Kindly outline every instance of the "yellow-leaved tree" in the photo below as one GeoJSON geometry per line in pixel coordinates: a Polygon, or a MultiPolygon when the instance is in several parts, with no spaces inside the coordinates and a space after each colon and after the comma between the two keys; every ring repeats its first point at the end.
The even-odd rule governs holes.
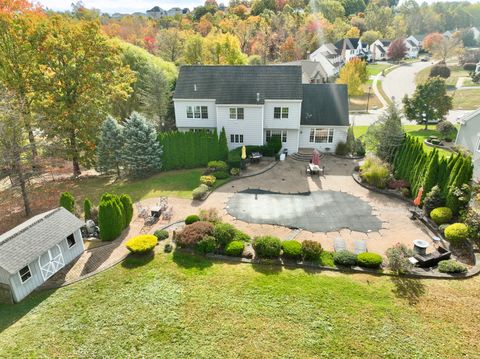
{"type": "Polygon", "coordinates": [[[366,62],[359,58],[355,57],[345,64],[345,65],[341,70],[338,78],[336,82],[340,84],[347,84],[348,88],[348,92],[349,96],[360,96],[364,93],[362,85],[368,80],[368,75],[366,67],[366,62]]]}

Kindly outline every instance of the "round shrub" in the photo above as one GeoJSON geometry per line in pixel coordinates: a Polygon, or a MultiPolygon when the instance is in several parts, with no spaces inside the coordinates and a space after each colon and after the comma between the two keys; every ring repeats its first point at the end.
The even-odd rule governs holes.
{"type": "Polygon", "coordinates": [[[69,211],[69,212],[74,213],[75,211],[75,200],[73,196],[70,192],[63,192],[60,197],[60,206],[63,207],[69,211]]]}
{"type": "Polygon", "coordinates": [[[238,241],[249,242],[251,241],[251,237],[247,234],[237,229],[235,232],[235,235],[233,239],[234,241],[238,241]]]}
{"type": "Polygon", "coordinates": [[[293,259],[297,259],[301,258],[302,254],[302,245],[300,242],[293,240],[287,240],[282,242],[283,255],[287,258],[293,259]]]}
{"type": "Polygon", "coordinates": [[[93,219],[92,218],[92,210],[93,204],[90,199],[86,198],[84,201],[84,219],[87,220],[93,219]]]}
{"type": "Polygon", "coordinates": [[[233,168],[230,170],[230,174],[233,176],[238,176],[240,173],[240,169],[238,168],[233,168]]]}
{"type": "Polygon", "coordinates": [[[320,243],[314,241],[308,240],[306,240],[302,242],[302,255],[304,259],[304,260],[311,261],[318,261],[320,258],[321,254],[323,250],[320,243]]]}
{"type": "Polygon", "coordinates": [[[433,221],[438,225],[444,224],[450,222],[453,216],[452,210],[450,208],[444,207],[434,208],[430,213],[430,216],[433,221]]]}
{"type": "Polygon", "coordinates": [[[203,237],[199,242],[198,241],[195,247],[196,251],[202,254],[213,253],[217,247],[217,243],[216,239],[212,236],[206,235],[208,236],[203,237]]]}
{"type": "Polygon", "coordinates": [[[214,228],[213,235],[216,239],[221,247],[224,247],[234,239],[236,232],[236,230],[234,226],[230,224],[226,223],[219,223],[214,226],[214,228]]]}
{"type": "Polygon", "coordinates": [[[369,268],[373,268],[375,269],[380,267],[383,261],[382,257],[378,254],[374,253],[370,253],[366,252],[367,253],[361,253],[357,255],[357,264],[362,267],[369,268]]]}
{"type": "Polygon", "coordinates": [[[165,253],[169,253],[172,252],[173,248],[173,246],[169,243],[167,243],[164,247],[164,251],[165,253]]]}
{"type": "Polygon", "coordinates": [[[451,71],[446,65],[438,64],[439,65],[435,65],[431,68],[429,77],[440,77],[446,79],[450,77],[451,71]]]}
{"type": "Polygon", "coordinates": [[[201,240],[206,236],[213,234],[213,225],[208,222],[199,221],[187,226],[175,236],[175,240],[178,246],[182,248],[193,248],[201,240]]]}
{"type": "Polygon", "coordinates": [[[451,244],[455,245],[459,245],[466,241],[466,240],[468,236],[468,228],[465,224],[461,223],[456,223],[451,225],[446,228],[444,233],[446,238],[451,244]]]}
{"type": "Polygon", "coordinates": [[[339,142],[338,142],[336,147],[335,152],[336,155],[345,156],[349,153],[349,147],[346,142],[341,141],[339,142]]]}
{"type": "Polygon", "coordinates": [[[467,268],[462,264],[454,260],[444,260],[439,262],[438,266],[438,270],[443,273],[463,273],[467,272],[467,268]]]}
{"type": "Polygon", "coordinates": [[[342,251],[336,252],[334,253],[333,258],[335,264],[337,265],[351,267],[351,266],[355,266],[357,262],[357,256],[353,253],[349,251],[345,250],[340,250],[342,251]]]}
{"type": "Polygon", "coordinates": [[[185,224],[188,225],[192,224],[196,222],[200,221],[200,217],[197,215],[190,215],[185,218],[185,224]]]}
{"type": "MultiPolygon", "coordinates": [[[[222,171],[226,172],[228,168],[228,166],[226,162],[222,161],[210,161],[207,165],[210,171],[218,172],[222,171]]],[[[216,177],[218,178],[217,175],[216,177]]]]}
{"type": "Polygon", "coordinates": [[[107,198],[101,200],[99,204],[98,215],[98,223],[100,230],[100,238],[104,241],[111,241],[117,238],[121,233],[125,226],[123,212],[118,202],[113,199],[107,198]]]}
{"type": "Polygon", "coordinates": [[[215,172],[215,175],[216,179],[225,179],[229,177],[228,173],[225,171],[218,171],[220,172],[215,172]]]}
{"type": "Polygon", "coordinates": [[[271,236],[263,236],[261,237],[257,237],[253,243],[253,247],[256,253],[256,256],[260,258],[274,258],[279,256],[281,251],[281,242],[279,238],[271,236]]]}
{"type": "Polygon", "coordinates": [[[234,240],[227,244],[225,248],[225,254],[227,254],[229,256],[241,256],[243,252],[244,248],[244,242],[234,240]]]}
{"type": "Polygon", "coordinates": [[[166,230],[156,230],[154,233],[154,234],[158,241],[161,241],[167,239],[169,236],[169,232],[166,230]]]}
{"type": "Polygon", "coordinates": [[[126,242],[126,246],[128,250],[132,253],[138,254],[142,254],[150,252],[154,249],[158,242],[156,236],[147,234],[145,235],[139,235],[132,238],[126,242]]]}
{"type": "Polygon", "coordinates": [[[204,185],[206,184],[201,184],[199,187],[195,188],[192,192],[192,198],[195,200],[201,200],[204,198],[208,191],[208,186],[204,185]]]}
{"type": "Polygon", "coordinates": [[[215,184],[216,180],[216,177],[212,175],[207,175],[209,176],[202,176],[200,177],[200,181],[201,183],[206,185],[210,187],[211,187],[215,184]]]}

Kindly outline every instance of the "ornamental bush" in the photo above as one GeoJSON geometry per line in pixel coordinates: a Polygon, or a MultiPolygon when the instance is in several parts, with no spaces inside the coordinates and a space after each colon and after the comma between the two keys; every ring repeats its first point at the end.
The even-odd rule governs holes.
{"type": "Polygon", "coordinates": [[[92,219],[92,210],[93,204],[87,197],[84,201],[84,217],[85,221],[92,219]]]}
{"type": "Polygon", "coordinates": [[[63,192],[60,197],[60,206],[68,210],[69,212],[74,213],[75,211],[75,200],[73,196],[70,192],[63,192]]]}
{"type": "Polygon", "coordinates": [[[323,250],[320,243],[314,241],[308,240],[306,240],[302,242],[302,256],[304,260],[311,261],[317,261],[319,260],[323,250]]]}
{"type": "Polygon", "coordinates": [[[182,248],[193,248],[201,240],[206,236],[213,234],[213,227],[212,223],[199,221],[192,224],[188,225],[181,231],[176,235],[175,240],[178,246],[182,248]]]}
{"type": "Polygon", "coordinates": [[[196,222],[200,221],[200,217],[197,215],[194,214],[187,216],[185,220],[185,224],[188,225],[192,224],[196,222]]]}
{"type": "Polygon", "coordinates": [[[122,194],[119,198],[123,206],[123,212],[125,219],[125,226],[128,227],[133,217],[133,205],[132,200],[130,196],[126,194],[122,194]]]}
{"type": "Polygon", "coordinates": [[[216,239],[221,247],[224,247],[234,239],[236,232],[236,230],[234,226],[230,224],[226,223],[219,223],[214,226],[214,228],[213,235],[216,239]]]}
{"type": "Polygon", "coordinates": [[[333,255],[333,259],[335,264],[337,265],[344,266],[348,267],[355,266],[357,262],[357,256],[353,253],[347,250],[340,250],[342,251],[335,252],[333,255]]]}
{"type": "Polygon", "coordinates": [[[225,179],[229,177],[228,173],[226,172],[228,171],[218,171],[220,172],[215,172],[215,175],[216,179],[225,179]]]}
{"type": "Polygon", "coordinates": [[[105,241],[111,241],[117,238],[121,233],[124,228],[125,223],[123,215],[123,211],[121,207],[121,203],[114,198],[109,196],[103,196],[99,204],[98,213],[98,223],[100,230],[100,238],[105,241]]]}
{"type": "Polygon", "coordinates": [[[446,65],[438,64],[436,65],[435,65],[431,68],[429,77],[440,77],[444,79],[446,79],[450,77],[451,72],[449,68],[446,65]]]}
{"type": "Polygon", "coordinates": [[[409,257],[411,257],[414,255],[413,250],[409,249],[403,244],[398,243],[393,247],[389,248],[386,253],[388,260],[388,265],[392,271],[401,274],[405,273],[409,271],[413,268],[413,264],[409,261],[409,257]]]}
{"type": "Polygon", "coordinates": [[[379,159],[374,157],[368,157],[365,161],[361,167],[361,171],[360,176],[362,180],[371,185],[381,189],[384,189],[386,186],[390,177],[390,172],[388,166],[379,159]]]}
{"type": "Polygon", "coordinates": [[[302,254],[302,244],[299,242],[295,240],[287,240],[282,242],[283,256],[287,257],[288,258],[296,260],[301,258],[302,254]]]}
{"type": "Polygon", "coordinates": [[[271,236],[263,236],[255,238],[253,245],[255,252],[257,257],[262,258],[275,258],[279,256],[281,251],[281,242],[279,238],[271,236]]]}
{"type": "Polygon", "coordinates": [[[461,223],[454,223],[446,228],[445,231],[445,236],[446,238],[451,244],[456,245],[460,245],[464,243],[467,239],[468,237],[468,228],[465,224],[461,223]]]}
{"type": "Polygon", "coordinates": [[[236,229],[234,238],[233,239],[234,241],[238,241],[249,242],[251,241],[251,237],[247,234],[237,229],[236,229]]]}
{"type": "Polygon", "coordinates": [[[431,219],[438,225],[444,224],[450,222],[453,216],[453,214],[450,208],[444,207],[440,207],[432,210],[430,214],[431,219]]]}
{"type": "Polygon", "coordinates": [[[216,180],[216,177],[212,175],[208,175],[206,176],[201,176],[200,179],[200,183],[201,183],[210,187],[211,187],[215,184],[216,180]]]}
{"type": "Polygon", "coordinates": [[[154,233],[154,234],[158,241],[161,241],[167,239],[169,236],[169,232],[166,230],[156,230],[154,233]]]}
{"type": "Polygon", "coordinates": [[[225,172],[228,170],[228,166],[226,162],[222,161],[212,161],[208,162],[208,168],[210,171],[217,172],[225,172]]]}
{"type": "Polygon", "coordinates": [[[240,168],[231,168],[230,173],[230,175],[234,176],[238,176],[240,173],[240,168]]]}
{"type": "Polygon", "coordinates": [[[128,250],[132,253],[137,254],[142,254],[150,252],[154,249],[158,242],[155,235],[144,234],[146,235],[139,235],[132,238],[126,242],[126,246],[128,250]]]}
{"type": "Polygon", "coordinates": [[[208,186],[201,184],[199,187],[195,188],[192,192],[192,198],[195,200],[202,200],[205,196],[208,191],[208,186]]]}
{"type": "Polygon", "coordinates": [[[379,254],[366,252],[365,253],[361,253],[357,255],[357,264],[362,267],[375,269],[380,267],[382,263],[382,258],[379,254]]]}
{"type": "Polygon", "coordinates": [[[211,209],[201,209],[199,212],[199,216],[201,221],[205,221],[213,223],[213,224],[221,222],[221,219],[218,213],[218,210],[214,208],[209,208],[211,209]]]}
{"type": "Polygon", "coordinates": [[[445,205],[445,201],[442,197],[441,188],[437,185],[435,185],[431,190],[431,191],[426,194],[423,204],[423,210],[426,215],[430,215],[431,211],[436,208],[441,207],[445,205]]]}
{"type": "Polygon", "coordinates": [[[346,142],[341,141],[339,142],[338,142],[336,147],[335,152],[336,155],[345,156],[349,153],[349,147],[346,142]]]}
{"type": "Polygon", "coordinates": [[[462,264],[454,260],[444,260],[439,262],[438,266],[438,270],[443,273],[451,273],[449,274],[456,273],[463,273],[467,272],[467,268],[462,264]]]}
{"type": "Polygon", "coordinates": [[[238,241],[234,240],[227,244],[225,248],[225,254],[227,254],[229,256],[241,256],[243,252],[244,248],[244,242],[242,241],[238,241]]]}
{"type": "Polygon", "coordinates": [[[197,250],[196,251],[202,254],[213,253],[215,250],[217,246],[217,242],[215,238],[212,236],[208,235],[204,237],[196,244],[195,249],[197,250]]]}

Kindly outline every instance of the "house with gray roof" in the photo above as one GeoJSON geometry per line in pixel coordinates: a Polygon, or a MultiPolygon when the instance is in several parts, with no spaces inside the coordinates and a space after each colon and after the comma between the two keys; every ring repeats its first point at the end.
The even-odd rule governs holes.
{"type": "Polygon", "coordinates": [[[219,134],[223,127],[226,131],[229,148],[233,149],[245,145],[265,145],[274,134],[281,137],[282,149],[292,153],[298,152],[299,148],[316,148],[321,151],[334,151],[338,143],[346,140],[349,123],[347,85],[302,83],[303,71],[300,65],[269,65],[265,66],[181,66],[173,99],[175,109],[176,125],[179,131],[216,130],[219,134]]]}
{"type": "Polygon", "coordinates": [[[299,60],[285,63],[277,64],[280,65],[301,66],[302,70],[302,83],[306,84],[311,83],[326,83],[334,81],[335,77],[329,75],[327,71],[320,62],[308,60],[299,60]]]}
{"type": "Polygon", "coordinates": [[[82,235],[80,229],[85,223],[64,208],[60,207],[50,211],[42,213],[31,218],[0,236],[0,301],[7,302],[19,302],[34,290],[45,282],[62,268],[83,253],[84,247],[82,235]]]}

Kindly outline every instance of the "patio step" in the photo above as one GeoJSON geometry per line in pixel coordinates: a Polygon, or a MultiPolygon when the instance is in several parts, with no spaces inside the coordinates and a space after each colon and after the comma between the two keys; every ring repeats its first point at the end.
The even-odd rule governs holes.
{"type": "MultiPolygon", "coordinates": [[[[297,161],[304,162],[310,162],[310,161],[312,157],[312,153],[301,153],[297,152],[290,155],[291,158],[297,161]]],[[[322,159],[325,155],[322,153],[320,153],[320,159],[322,159]]]]}

